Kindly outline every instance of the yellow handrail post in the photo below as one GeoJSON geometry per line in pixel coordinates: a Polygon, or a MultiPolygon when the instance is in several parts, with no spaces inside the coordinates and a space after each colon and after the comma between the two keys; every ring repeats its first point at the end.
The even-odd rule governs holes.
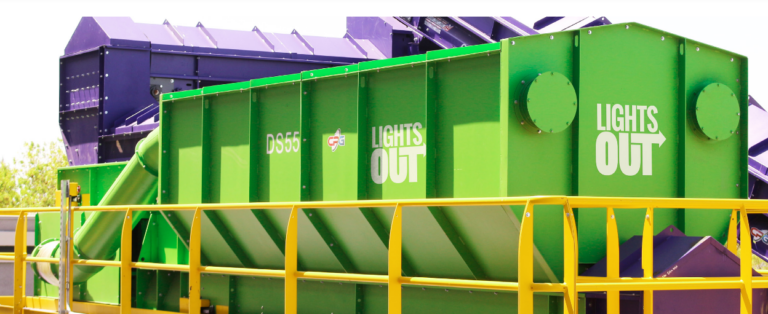
{"type": "Polygon", "coordinates": [[[752,314],[752,263],[751,234],[747,212],[744,205],[742,204],[740,212],[741,223],[740,224],[740,238],[742,239],[740,253],[740,272],[742,284],[741,295],[741,314],[752,314]]]}
{"type": "Polygon", "coordinates": [[[388,314],[400,314],[402,311],[402,291],[401,287],[402,267],[402,206],[397,203],[394,213],[389,236],[388,263],[388,314]]]}
{"type": "Polygon", "coordinates": [[[564,206],[564,282],[566,286],[566,290],[564,296],[564,314],[577,314],[579,309],[578,302],[578,292],[576,288],[576,282],[578,274],[578,241],[577,228],[572,208],[570,207],[570,203],[566,202],[564,206]]]}
{"type": "Polygon", "coordinates": [[[120,276],[120,314],[127,314],[131,313],[131,307],[132,287],[131,283],[132,279],[131,273],[132,251],[132,209],[127,208],[121,232],[121,255],[120,259],[121,263],[120,276]]]}
{"type": "Polygon", "coordinates": [[[189,253],[189,313],[201,313],[201,294],[201,279],[200,275],[201,259],[201,231],[202,209],[198,207],[195,210],[190,232],[189,253]]]}
{"type": "Polygon", "coordinates": [[[25,295],[25,274],[26,264],[24,255],[26,252],[26,219],[26,213],[24,211],[19,215],[15,232],[14,259],[14,276],[13,297],[14,301],[13,305],[14,313],[21,314],[25,305],[24,303],[25,295]]]}
{"type": "Polygon", "coordinates": [[[69,291],[67,294],[67,300],[70,310],[73,303],[74,287],[73,277],[74,269],[74,264],[70,261],[74,261],[74,241],[73,243],[74,235],[74,212],[71,206],[68,206],[69,210],[67,211],[68,219],[67,217],[68,224],[67,224],[69,239],[70,239],[67,243],[68,247],[67,251],[68,281],[68,285],[69,291]]]}
{"type": "Polygon", "coordinates": [[[738,212],[736,209],[732,209],[728,228],[727,248],[730,251],[735,255],[737,254],[738,243],[737,242],[737,220],[738,212]]]}
{"type": "Polygon", "coordinates": [[[298,243],[298,216],[299,208],[294,205],[291,210],[286,233],[285,252],[285,314],[297,314],[297,274],[298,254],[297,249],[298,243]]]}
{"type": "MultiPolygon", "coordinates": [[[[614,210],[612,207],[607,207],[607,223],[606,227],[607,235],[606,277],[609,279],[618,279],[620,276],[619,261],[619,244],[618,233],[614,210]]],[[[607,314],[620,314],[620,291],[607,291],[607,314]]]]}
{"type": "Polygon", "coordinates": [[[534,206],[529,200],[526,204],[521,222],[518,252],[518,314],[533,314],[533,292],[532,290],[533,278],[533,210],[534,206]]]}
{"type": "MultiPolygon", "coordinates": [[[[642,266],[644,273],[644,278],[654,278],[653,270],[654,266],[653,255],[654,243],[653,239],[654,235],[654,231],[653,220],[654,220],[653,207],[648,207],[646,213],[642,237],[642,266]]],[[[644,290],[643,306],[644,314],[653,314],[653,290],[644,290]]]]}

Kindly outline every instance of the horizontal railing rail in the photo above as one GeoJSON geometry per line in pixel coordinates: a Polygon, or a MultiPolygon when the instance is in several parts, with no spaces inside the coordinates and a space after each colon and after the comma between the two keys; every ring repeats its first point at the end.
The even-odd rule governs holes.
{"type": "MultiPolygon", "coordinates": [[[[297,279],[342,281],[388,285],[388,313],[402,313],[402,285],[428,286],[517,292],[519,313],[533,313],[533,295],[537,292],[562,293],[564,298],[564,313],[578,313],[578,292],[606,292],[608,313],[619,313],[619,291],[644,291],[644,313],[653,313],[653,291],[676,290],[739,289],[741,294],[741,313],[752,313],[752,288],[768,288],[768,277],[753,277],[751,249],[737,251],[736,231],[744,239],[751,237],[747,214],[768,213],[768,200],[669,198],[574,197],[565,196],[534,196],[526,197],[382,200],[341,201],[331,202],[288,202],[161,205],[92,206],[70,207],[71,212],[98,211],[125,211],[121,237],[122,254],[119,261],[75,259],[69,259],[69,272],[76,265],[121,267],[120,300],[131,300],[131,269],[143,269],[188,272],[189,276],[189,313],[200,313],[200,276],[204,273],[229,275],[285,278],[285,313],[297,313],[297,279]],[[518,282],[402,276],[402,208],[434,206],[513,206],[525,206],[521,219],[518,249],[518,282]],[[298,210],[306,208],[350,208],[395,207],[390,232],[388,256],[388,275],[301,271],[297,270],[298,210]],[[653,212],[655,208],[699,209],[704,210],[731,210],[726,244],[728,249],[748,263],[740,263],[740,277],[693,277],[653,278],[653,212]],[[202,210],[241,210],[245,209],[284,209],[291,210],[286,231],[285,269],[263,269],[201,265],[201,226],[202,210]],[[194,211],[189,240],[189,264],[168,264],[131,261],[132,233],[132,214],[137,211],[183,211],[194,211]],[[536,205],[563,205],[564,277],[563,283],[537,283],[533,281],[533,219],[536,205]],[[573,208],[606,208],[606,242],[606,277],[587,277],[578,275],[578,235],[573,208]],[[619,273],[619,238],[614,209],[637,209],[646,211],[642,236],[642,260],[643,278],[620,278],[619,273]],[[737,231],[737,216],[741,222],[737,231]]],[[[29,256],[26,252],[26,216],[30,213],[60,212],[60,208],[27,208],[0,209],[0,216],[18,216],[14,254],[0,254],[0,260],[14,260],[14,313],[33,312],[39,310],[26,307],[24,291],[24,263],[31,262],[59,264],[60,259],[29,256]]],[[[131,313],[130,302],[121,302],[120,313],[131,313]]],[[[768,271],[757,271],[767,275],[768,271]]]]}

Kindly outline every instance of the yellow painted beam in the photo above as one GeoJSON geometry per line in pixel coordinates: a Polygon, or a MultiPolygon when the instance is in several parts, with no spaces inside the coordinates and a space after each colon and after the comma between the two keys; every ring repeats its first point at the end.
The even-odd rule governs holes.
{"type": "MultiPolygon", "coordinates": [[[[606,227],[606,232],[607,240],[606,247],[607,251],[606,260],[606,277],[609,279],[615,279],[620,277],[619,260],[620,262],[619,251],[619,245],[618,232],[615,215],[613,208],[608,207],[606,213],[606,218],[607,222],[606,227]]],[[[620,296],[619,291],[607,291],[607,314],[620,314],[620,296]]]]}
{"type": "Polygon", "coordinates": [[[732,209],[729,222],[727,240],[727,249],[735,255],[737,254],[738,243],[737,240],[737,220],[738,212],[736,209],[732,209]]]}
{"type": "Polygon", "coordinates": [[[228,306],[216,305],[215,308],[215,313],[218,314],[229,314],[229,308],[228,306]]]}
{"type": "Polygon", "coordinates": [[[564,314],[574,314],[578,313],[578,293],[576,289],[578,270],[578,242],[577,227],[573,210],[570,206],[570,202],[565,204],[564,208],[564,279],[565,289],[563,306],[564,305],[564,314]]]}
{"type": "MultiPolygon", "coordinates": [[[[514,282],[489,281],[481,280],[450,279],[442,278],[415,277],[401,277],[400,284],[423,286],[445,287],[469,289],[499,290],[502,291],[518,291],[518,283],[514,282]]],[[[542,286],[540,291],[549,290],[563,291],[562,287],[556,288],[551,288],[542,286]]]]}
{"type": "Polygon", "coordinates": [[[402,289],[401,285],[402,269],[402,220],[403,216],[402,205],[396,204],[390,231],[388,254],[388,314],[400,314],[402,311],[402,289]]]}
{"type": "Polygon", "coordinates": [[[743,286],[741,288],[741,314],[752,314],[752,304],[753,300],[752,285],[752,257],[751,240],[751,232],[749,224],[747,212],[742,204],[741,210],[740,237],[742,240],[742,246],[740,250],[740,273],[743,286]]]}
{"type": "MultiPolygon", "coordinates": [[[[644,278],[654,278],[653,272],[654,266],[653,254],[654,244],[653,246],[654,228],[653,224],[654,216],[653,207],[647,207],[642,236],[642,258],[641,262],[644,273],[644,278]]],[[[643,314],[653,314],[653,300],[654,292],[651,290],[645,290],[643,296],[643,314]]]]}
{"type": "Polygon", "coordinates": [[[297,206],[293,206],[290,213],[286,234],[285,255],[285,314],[297,314],[297,279],[296,275],[298,262],[297,244],[298,240],[298,217],[299,209],[297,206]]]}
{"type": "Polygon", "coordinates": [[[121,238],[121,244],[120,261],[121,265],[120,278],[120,314],[131,314],[132,282],[131,266],[132,252],[132,210],[128,209],[126,212],[122,227],[121,238]]]}
{"type": "Polygon", "coordinates": [[[525,207],[521,223],[518,252],[518,313],[523,314],[533,314],[533,292],[532,288],[533,280],[533,213],[534,205],[529,201],[525,207]]]}
{"type": "Polygon", "coordinates": [[[25,305],[24,302],[25,294],[25,276],[26,264],[24,259],[27,247],[26,245],[27,223],[27,216],[25,213],[21,213],[18,217],[15,231],[14,262],[14,271],[13,290],[14,294],[13,309],[13,313],[21,314],[25,305]]]}
{"type": "MultiPolygon", "coordinates": [[[[197,208],[204,210],[275,209],[288,209],[294,206],[300,208],[348,208],[371,207],[393,207],[399,204],[404,207],[415,206],[475,206],[508,205],[523,205],[529,202],[538,205],[562,205],[569,201],[572,208],[606,207],[619,208],[677,208],[710,210],[739,208],[743,205],[748,205],[748,213],[768,213],[768,200],[726,199],[680,198],[646,198],[630,197],[536,196],[534,197],[474,198],[428,199],[378,200],[315,202],[266,202],[217,204],[213,203],[203,204],[132,205],[134,211],[148,210],[153,211],[176,211],[193,210],[197,208]]],[[[52,207],[34,207],[19,209],[0,209],[0,216],[17,216],[20,211],[27,212],[58,212],[60,208],[52,207]]],[[[79,206],[72,209],[77,212],[88,211],[124,211],[129,207],[124,205],[118,206],[79,206]]]]}
{"type": "Polygon", "coordinates": [[[654,282],[621,283],[611,282],[589,283],[581,283],[577,285],[578,292],[595,292],[606,291],[610,292],[627,291],[636,291],[652,289],[658,291],[685,290],[701,290],[724,289],[741,289],[743,285],[740,280],[731,280],[727,281],[717,280],[711,280],[707,281],[676,281],[654,282]]]}
{"type": "MultiPolygon", "coordinates": [[[[189,303],[190,299],[186,298],[180,298],[180,303],[179,301],[180,306],[180,310],[178,310],[182,313],[189,313],[189,303]]],[[[200,306],[203,307],[209,307],[211,304],[210,300],[206,299],[200,299],[200,306]]]]}
{"type": "Polygon", "coordinates": [[[194,214],[190,233],[189,256],[189,301],[188,303],[189,313],[200,313],[201,309],[201,297],[200,293],[201,289],[201,278],[199,269],[201,265],[201,231],[202,209],[196,208],[194,214]]]}

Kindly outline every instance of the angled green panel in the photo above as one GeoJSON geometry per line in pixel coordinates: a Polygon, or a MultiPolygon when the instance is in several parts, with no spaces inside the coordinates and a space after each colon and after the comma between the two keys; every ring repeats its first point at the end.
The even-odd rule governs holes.
{"type": "MultiPolygon", "coordinates": [[[[434,197],[434,167],[433,156],[435,151],[429,149],[428,141],[434,141],[434,135],[429,135],[429,117],[434,118],[434,84],[427,81],[436,79],[435,64],[418,63],[411,66],[384,69],[380,71],[368,73],[368,121],[367,136],[370,140],[366,160],[371,162],[366,177],[369,199],[396,199],[434,197]]],[[[445,276],[461,278],[474,278],[451,242],[425,207],[405,208],[403,226],[403,259],[409,261],[415,273],[421,276],[445,276]]],[[[387,227],[391,225],[392,208],[374,208],[377,218],[387,227]]]]}
{"type": "MultiPolygon", "coordinates": [[[[176,101],[171,104],[170,112],[164,112],[168,117],[168,131],[172,137],[167,150],[169,155],[168,202],[174,204],[192,204],[209,202],[210,197],[209,183],[210,173],[210,161],[208,153],[204,148],[209,147],[210,143],[209,133],[203,131],[210,127],[210,111],[211,101],[199,96],[176,101]]],[[[203,243],[201,249],[211,264],[225,266],[243,266],[208,218],[204,218],[202,222],[203,243]]],[[[170,212],[174,220],[178,219],[186,230],[190,230],[193,213],[189,211],[170,212]]]]}
{"type": "MultiPolygon", "coordinates": [[[[579,31],[579,47],[580,51],[579,96],[580,100],[578,146],[578,194],[593,196],[678,197],[678,191],[678,72],[678,60],[680,37],[634,24],[618,25],[579,31]]],[[[578,220],[580,251],[580,261],[584,263],[596,262],[605,255],[605,209],[580,209],[577,215],[578,220]]],[[[642,233],[644,209],[615,210],[621,242],[642,233]]],[[[655,223],[657,231],[677,222],[676,210],[670,209],[655,209],[655,223]]]]}
{"type": "MultiPolygon", "coordinates": [[[[231,88],[242,88],[233,92],[216,94],[217,96],[211,98],[212,102],[210,110],[210,149],[208,153],[210,160],[210,203],[221,203],[248,202],[250,198],[250,121],[249,117],[250,111],[251,96],[248,85],[239,84],[231,88]]],[[[252,240],[257,235],[249,232],[257,221],[246,209],[239,211],[216,211],[206,212],[208,217],[241,263],[248,267],[256,267],[258,259],[257,251],[269,249],[262,247],[252,248],[251,243],[260,243],[252,240]],[[244,232],[235,232],[235,230],[244,230],[244,232]]]]}
{"type": "Polygon", "coordinates": [[[318,80],[312,83],[312,108],[309,128],[313,132],[308,136],[309,154],[309,200],[317,201],[352,200],[357,198],[358,178],[358,143],[357,114],[357,75],[318,80]]]}
{"type": "MultiPolygon", "coordinates": [[[[304,90],[307,92],[306,97],[310,97],[311,90],[308,83],[291,83],[277,86],[257,89],[259,126],[258,130],[259,140],[257,193],[259,201],[300,201],[307,188],[307,184],[302,182],[302,150],[305,145],[306,134],[301,134],[303,129],[301,123],[301,104],[304,90]],[[302,90],[302,84],[307,85],[302,90]]],[[[330,271],[343,271],[342,267],[323,239],[317,232],[306,215],[299,215],[299,264],[308,269],[330,271]]],[[[289,210],[264,210],[265,214],[284,239],[285,235],[289,210]]]]}
{"type": "MultiPolygon", "coordinates": [[[[403,313],[517,313],[517,293],[478,291],[460,290],[433,288],[403,287],[403,313]]],[[[364,314],[382,314],[387,313],[387,286],[366,286],[365,293],[364,314]]],[[[536,294],[534,298],[534,313],[550,313],[550,296],[536,294]]],[[[584,298],[580,298],[580,304],[586,303],[584,298]]],[[[563,313],[561,307],[554,313],[563,313]]],[[[586,308],[581,308],[580,313],[586,312],[586,308]]]]}
{"type": "Polygon", "coordinates": [[[499,83],[500,59],[497,53],[446,62],[440,62],[437,67],[437,114],[436,149],[438,153],[436,160],[436,198],[458,197],[498,197],[499,183],[499,83]]]}
{"type": "Polygon", "coordinates": [[[267,202],[294,201],[300,200],[301,183],[300,178],[300,156],[295,142],[301,141],[300,129],[299,86],[291,84],[270,88],[258,88],[258,115],[259,119],[258,140],[258,175],[257,192],[259,201],[267,202]],[[290,134],[290,151],[286,151],[285,135],[290,134]],[[295,133],[297,141],[293,140],[295,133]]]}
{"type": "Polygon", "coordinates": [[[163,135],[171,138],[168,149],[169,160],[167,164],[169,168],[169,180],[168,185],[169,203],[174,204],[193,204],[202,202],[203,170],[202,133],[201,129],[203,124],[202,117],[203,97],[197,97],[193,99],[178,100],[171,104],[164,114],[168,117],[169,124],[168,129],[169,135],[163,135]]]}
{"type": "Polygon", "coordinates": [[[236,282],[236,290],[241,292],[235,294],[236,302],[241,312],[268,313],[284,313],[284,280],[277,278],[273,279],[257,277],[241,277],[236,282]]]}
{"type": "MultiPolygon", "coordinates": [[[[691,40],[682,39],[680,43],[679,55],[680,63],[680,86],[685,87],[680,92],[679,124],[681,137],[680,144],[680,196],[699,198],[746,198],[747,176],[746,157],[747,143],[745,139],[748,109],[747,78],[746,68],[747,58],[691,40]],[[734,117],[739,116],[740,122],[728,138],[720,141],[712,140],[705,136],[696,122],[696,100],[702,95],[704,87],[711,84],[721,85],[730,89],[734,93],[730,96],[740,104],[738,112],[727,112],[734,117]]],[[[680,210],[680,229],[690,236],[698,236],[711,235],[725,244],[727,236],[727,222],[731,210],[680,210]]]]}
{"type": "MultiPolygon", "coordinates": [[[[358,124],[358,74],[354,74],[312,81],[312,107],[310,123],[311,134],[309,138],[310,156],[310,167],[309,186],[310,200],[317,201],[353,200],[358,198],[358,190],[361,178],[359,162],[366,162],[359,159],[360,143],[358,124]]],[[[386,273],[386,250],[377,239],[372,229],[368,226],[362,214],[356,209],[318,209],[308,213],[315,213],[319,217],[309,216],[310,220],[314,220],[316,229],[347,272],[360,272],[358,265],[369,272],[386,273]]],[[[310,76],[305,73],[305,78],[310,76]]]]}
{"type": "MultiPolygon", "coordinates": [[[[250,243],[245,247],[260,267],[265,268],[279,269],[284,267],[284,260],[285,240],[275,227],[273,223],[263,210],[253,209],[251,213],[258,223],[253,223],[252,218],[239,217],[237,221],[246,221],[250,227],[245,229],[244,235],[237,234],[241,239],[241,243],[250,243]]],[[[248,178],[249,195],[248,202],[259,202],[258,188],[259,184],[259,142],[261,138],[259,134],[260,119],[259,112],[258,91],[254,88],[249,91],[250,96],[248,108],[248,113],[249,158],[248,163],[249,167],[248,178]]],[[[243,229],[237,227],[238,231],[243,229]]]]}

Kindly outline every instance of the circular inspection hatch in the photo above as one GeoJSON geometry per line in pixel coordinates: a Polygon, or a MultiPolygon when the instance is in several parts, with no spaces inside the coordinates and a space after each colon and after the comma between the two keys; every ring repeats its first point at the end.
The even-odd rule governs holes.
{"type": "Polygon", "coordinates": [[[540,130],[547,133],[555,133],[560,132],[568,128],[572,123],[578,108],[576,92],[572,84],[568,78],[562,74],[550,71],[542,73],[533,80],[528,87],[522,102],[521,111],[525,119],[534,126],[540,130]]]}
{"type": "Polygon", "coordinates": [[[700,92],[696,101],[695,116],[697,124],[703,134],[711,140],[717,141],[726,139],[736,132],[740,119],[740,111],[738,99],[733,91],[725,85],[720,83],[713,83],[708,85],[700,92]]]}

